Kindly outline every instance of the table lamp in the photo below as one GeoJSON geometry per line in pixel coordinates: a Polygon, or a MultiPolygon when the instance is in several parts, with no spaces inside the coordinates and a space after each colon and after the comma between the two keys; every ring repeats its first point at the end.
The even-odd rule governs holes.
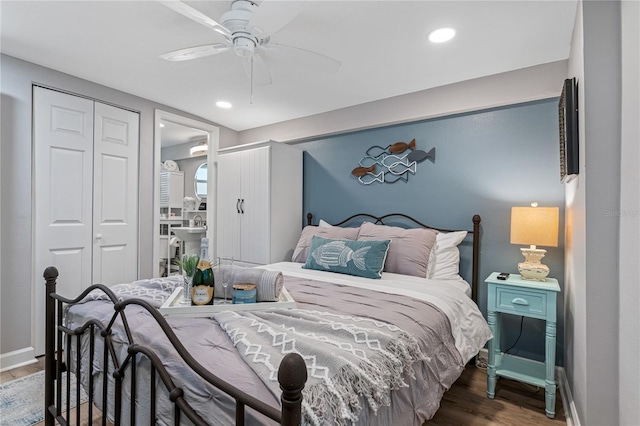
{"type": "Polygon", "coordinates": [[[537,245],[554,247],[558,246],[559,207],[539,207],[535,202],[529,207],[512,207],[511,214],[511,223],[510,240],[511,244],[525,244],[531,247],[520,249],[526,260],[518,264],[518,270],[523,280],[529,280],[544,281],[549,273],[549,267],[541,263],[541,259],[545,256],[547,250],[535,248],[537,245]]]}

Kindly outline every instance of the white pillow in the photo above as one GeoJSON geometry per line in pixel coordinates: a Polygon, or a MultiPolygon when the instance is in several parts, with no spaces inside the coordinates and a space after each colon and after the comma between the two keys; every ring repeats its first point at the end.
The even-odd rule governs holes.
{"type": "Polygon", "coordinates": [[[467,231],[455,231],[453,232],[438,232],[436,239],[436,248],[432,256],[429,261],[430,269],[430,273],[429,278],[434,279],[459,279],[459,268],[460,256],[458,246],[464,239],[467,235],[467,231]]]}
{"type": "Polygon", "coordinates": [[[321,219],[320,218],[319,225],[317,226],[322,227],[332,227],[332,225],[325,221],[321,219]]]}

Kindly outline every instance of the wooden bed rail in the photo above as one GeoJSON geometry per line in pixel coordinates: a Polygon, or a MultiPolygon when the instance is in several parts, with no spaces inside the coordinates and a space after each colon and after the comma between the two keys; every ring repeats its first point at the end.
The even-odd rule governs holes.
{"type": "MultiPolygon", "coordinates": [[[[292,426],[301,424],[302,391],[307,379],[306,366],[302,357],[294,353],[286,354],[279,367],[278,380],[281,390],[281,411],[242,391],[209,372],[193,358],[177,337],[164,317],[151,305],[142,299],[128,299],[120,302],[108,287],[99,284],[91,286],[75,299],[68,299],[56,294],[58,271],[55,267],[48,267],[44,272],[46,288],[45,387],[45,426],[52,426],[57,422],[64,425],[68,424],[72,415],[69,404],[70,396],[80,400],[81,372],[80,344],[83,337],[89,340],[88,381],[88,420],[92,423],[94,387],[94,339],[102,338],[104,342],[102,386],[102,424],[107,425],[108,398],[114,398],[114,424],[120,425],[122,405],[126,402],[122,396],[125,375],[130,374],[131,391],[129,424],[135,425],[136,415],[136,386],[146,383],[137,379],[137,361],[141,356],[150,361],[151,373],[146,382],[150,384],[150,415],[155,418],[155,391],[156,377],[160,378],[174,407],[174,423],[179,425],[181,413],[196,425],[207,425],[206,421],[192,408],[182,388],[176,385],[153,348],[135,343],[124,312],[129,305],[136,305],[145,308],[156,321],[176,351],[190,368],[205,381],[232,397],[236,402],[236,426],[244,425],[245,405],[283,425],[292,426]],[[64,326],[62,318],[65,307],[80,303],[88,293],[98,289],[106,294],[114,305],[114,315],[107,326],[92,320],[72,330],[64,326]],[[111,336],[115,319],[120,317],[128,340],[127,357],[118,361],[111,336]],[[72,348],[74,339],[76,343],[75,375],[76,395],[70,395],[71,378],[70,373],[71,366],[70,350],[63,351],[63,341],[67,349],[72,348]],[[108,372],[114,378],[115,386],[108,387],[108,372]],[[62,389],[62,373],[66,370],[66,389],[62,389]],[[66,395],[66,407],[62,407],[61,397],[64,391],[66,395]],[[66,366],[61,359],[66,356],[66,366]]],[[[80,423],[80,403],[74,410],[76,424],[80,423]]]]}

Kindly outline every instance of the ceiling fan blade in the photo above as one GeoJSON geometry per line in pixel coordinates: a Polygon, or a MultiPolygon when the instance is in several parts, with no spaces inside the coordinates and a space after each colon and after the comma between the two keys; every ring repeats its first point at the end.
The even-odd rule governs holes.
{"type": "Polygon", "coordinates": [[[177,50],[160,55],[161,58],[170,61],[184,61],[209,56],[229,50],[230,46],[222,43],[217,43],[208,45],[196,46],[177,50]]]}
{"type": "Polygon", "coordinates": [[[272,84],[272,80],[271,73],[268,66],[263,57],[259,53],[255,53],[253,56],[248,56],[243,58],[244,69],[249,77],[253,79],[253,83],[257,85],[266,86],[272,84]],[[253,59],[253,71],[251,68],[252,65],[251,62],[252,57],[253,59]]]}
{"type": "Polygon", "coordinates": [[[272,56],[276,55],[283,58],[291,58],[295,60],[300,64],[304,65],[310,68],[333,73],[338,71],[342,65],[341,61],[325,55],[312,51],[292,46],[269,42],[265,46],[268,55],[272,56]]]}
{"type": "Polygon", "coordinates": [[[231,33],[223,26],[211,18],[192,7],[178,0],[157,0],[162,4],[178,13],[215,31],[223,35],[227,38],[231,38],[231,33]]]}
{"type": "Polygon", "coordinates": [[[263,0],[247,25],[247,29],[255,36],[259,36],[264,37],[272,35],[290,23],[302,10],[302,6],[300,2],[286,1],[273,1],[263,0]]]}

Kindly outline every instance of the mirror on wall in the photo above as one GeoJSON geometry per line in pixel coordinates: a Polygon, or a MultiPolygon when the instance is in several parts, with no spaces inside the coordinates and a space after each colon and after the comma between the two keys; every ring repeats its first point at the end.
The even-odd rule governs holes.
{"type": "Polygon", "coordinates": [[[206,201],[207,197],[207,188],[208,170],[208,166],[206,162],[203,162],[198,168],[195,173],[194,180],[194,188],[195,196],[198,200],[202,201],[206,201]]]}
{"type": "Polygon", "coordinates": [[[210,247],[215,247],[213,231],[215,227],[215,212],[207,209],[206,200],[215,200],[215,173],[211,172],[215,164],[214,156],[218,145],[218,128],[207,124],[166,112],[156,110],[155,153],[158,166],[154,226],[154,243],[153,252],[155,269],[154,276],[165,276],[180,273],[180,269],[176,263],[185,254],[200,254],[200,241],[204,236],[210,240],[210,247]]]}

